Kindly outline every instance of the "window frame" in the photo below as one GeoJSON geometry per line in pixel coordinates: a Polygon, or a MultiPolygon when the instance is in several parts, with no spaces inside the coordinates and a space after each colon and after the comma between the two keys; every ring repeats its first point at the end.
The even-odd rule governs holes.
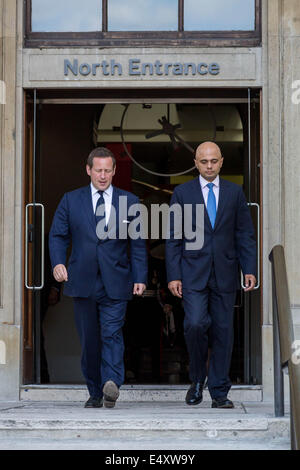
{"type": "Polygon", "coordinates": [[[29,48],[52,47],[157,47],[236,47],[254,47],[261,46],[261,36],[262,22],[261,18],[262,4],[262,0],[255,0],[255,29],[251,31],[184,31],[184,0],[178,0],[178,31],[107,31],[107,0],[102,0],[102,27],[103,31],[89,32],[32,32],[31,16],[32,10],[32,0],[24,0],[24,26],[25,30],[24,41],[24,47],[29,48]]]}

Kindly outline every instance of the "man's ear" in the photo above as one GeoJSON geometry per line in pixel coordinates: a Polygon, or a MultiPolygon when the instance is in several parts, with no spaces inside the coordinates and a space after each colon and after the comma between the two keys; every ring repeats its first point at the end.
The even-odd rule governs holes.
{"type": "Polygon", "coordinates": [[[86,171],[89,177],[91,174],[91,169],[88,164],[87,166],[86,164],[86,171]]]}

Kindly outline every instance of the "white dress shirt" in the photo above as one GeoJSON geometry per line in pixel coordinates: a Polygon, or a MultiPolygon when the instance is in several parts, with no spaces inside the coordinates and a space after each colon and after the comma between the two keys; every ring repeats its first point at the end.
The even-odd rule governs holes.
{"type": "MultiPolygon", "coordinates": [[[[105,213],[106,225],[108,225],[109,217],[110,217],[111,207],[112,201],[113,187],[111,184],[104,192],[103,190],[103,196],[105,204],[105,213]]],[[[96,212],[96,208],[97,202],[100,196],[99,192],[98,194],[98,189],[96,189],[92,183],[90,184],[91,188],[91,193],[92,197],[93,209],[94,213],[96,212]]]]}
{"type": "MultiPolygon", "coordinates": [[[[208,197],[209,189],[207,186],[210,182],[203,178],[200,174],[199,179],[206,208],[207,206],[207,201],[208,197]]],[[[216,208],[218,208],[219,195],[220,183],[220,179],[218,174],[214,181],[210,181],[214,184],[213,189],[213,190],[216,200],[216,208]]]]}

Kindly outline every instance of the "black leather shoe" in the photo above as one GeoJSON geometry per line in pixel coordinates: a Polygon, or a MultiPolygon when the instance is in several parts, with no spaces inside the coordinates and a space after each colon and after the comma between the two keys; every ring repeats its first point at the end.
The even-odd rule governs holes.
{"type": "Polygon", "coordinates": [[[103,400],[102,398],[98,398],[90,397],[87,401],[84,406],[86,408],[99,408],[103,406],[103,400]]]}
{"type": "Polygon", "coordinates": [[[234,408],[234,405],[232,401],[230,400],[225,396],[226,397],[217,398],[212,400],[212,404],[211,407],[214,408],[224,408],[222,409],[230,408],[234,408]]]}
{"type": "Polygon", "coordinates": [[[119,390],[118,386],[112,381],[110,380],[105,383],[105,384],[103,388],[104,402],[104,406],[108,408],[113,408],[117,399],[119,396],[119,390]]]}
{"type": "Polygon", "coordinates": [[[188,405],[196,405],[201,403],[203,398],[203,393],[202,395],[203,388],[203,384],[199,382],[195,383],[192,383],[186,395],[186,396],[185,400],[188,405]]]}

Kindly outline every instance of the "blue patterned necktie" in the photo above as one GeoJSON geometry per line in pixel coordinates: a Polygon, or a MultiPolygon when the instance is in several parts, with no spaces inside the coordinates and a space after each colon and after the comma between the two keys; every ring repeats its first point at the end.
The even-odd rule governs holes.
{"type": "Polygon", "coordinates": [[[95,212],[96,225],[97,225],[99,221],[103,220],[105,217],[105,209],[103,215],[97,215],[97,211],[100,205],[105,204],[105,203],[103,195],[103,191],[101,191],[99,190],[98,192],[100,196],[97,201],[95,212]]]}
{"type": "Polygon", "coordinates": [[[209,189],[208,197],[207,202],[207,210],[212,227],[213,228],[214,228],[216,216],[216,200],[213,189],[214,185],[214,183],[208,183],[207,186],[209,189]]]}

